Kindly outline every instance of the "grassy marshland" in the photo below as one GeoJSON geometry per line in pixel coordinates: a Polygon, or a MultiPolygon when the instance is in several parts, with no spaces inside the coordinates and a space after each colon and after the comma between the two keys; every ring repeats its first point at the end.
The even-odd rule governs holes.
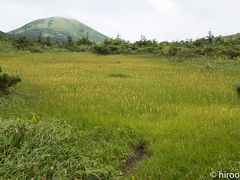
{"type": "Polygon", "coordinates": [[[240,123],[240,103],[234,88],[240,81],[240,64],[239,60],[232,61],[218,60],[213,61],[205,59],[192,62],[185,62],[177,63],[173,61],[148,57],[126,56],[100,56],[85,54],[39,54],[17,53],[17,54],[0,54],[0,65],[5,72],[21,75],[22,82],[12,91],[11,95],[0,97],[0,176],[4,179],[10,178],[53,177],[80,178],[111,179],[115,177],[134,177],[141,179],[208,179],[210,172],[219,170],[226,171],[240,171],[240,135],[239,131],[240,123]],[[142,147],[146,157],[136,157],[136,150],[142,147]]]}

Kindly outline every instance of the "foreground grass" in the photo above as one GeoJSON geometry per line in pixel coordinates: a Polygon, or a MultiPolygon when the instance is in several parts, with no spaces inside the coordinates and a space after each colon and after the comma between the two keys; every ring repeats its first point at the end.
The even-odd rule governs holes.
{"type": "Polygon", "coordinates": [[[139,165],[126,174],[141,179],[208,179],[211,171],[240,171],[240,150],[239,137],[240,118],[238,98],[232,87],[240,82],[240,67],[238,61],[227,63],[223,61],[212,62],[207,60],[194,62],[177,63],[166,60],[146,57],[104,56],[69,54],[1,54],[0,59],[0,64],[8,73],[21,75],[23,81],[14,91],[10,97],[1,97],[0,106],[2,150],[1,151],[0,175],[7,177],[61,176],[70,178],[91,177],[106,179],[120,176],[124,173],[126,157],[130,157],[134,152],[132,146],[147,141],[152,156],[137,164],[139,165]],[[15,140],[19,136],[18,132],[24,132],[24,140],[15,140]],[[20,127],[24,127],[22,131],[19,131],[20,127]]]}
{"type": "Polygon", "coordinates": [[[99,179],[109,179],[122,175],[123,164],[119,164],[125,159],[124,155],[127,155],[131,153],[127,145],[137,143],[132,140],[137,138],[133,130],[129,128],[107,129],[103,127],[94,127],[88,131],[84,128],[77,126],[72,126],[63,122],[37,122],[35,118],[31,121],[24,121],[18,120],[18,122],[14,121],[2,122],[0,133],[1,143],[1,148],[0,153],[1,157],[0,172],[1,177],[7,179],[16,177],[26,179],[24,178],[40,177],[55,178],[64,177],[68,179],[82,178],[99,179]],[[122,156],[122,160],[118,158],[122,156]]]}

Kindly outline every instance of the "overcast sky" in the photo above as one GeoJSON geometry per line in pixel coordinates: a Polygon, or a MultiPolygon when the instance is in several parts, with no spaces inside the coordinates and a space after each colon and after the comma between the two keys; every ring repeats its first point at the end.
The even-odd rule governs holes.
{"type": "Polygon", "coordinates": [[[141,35],[145,35],[149,39],[155,39],[162,41],[183,40],[193,38],[205,37],[210,29],[214,35],[223,35],[232,34],[240,32],[240,25],[239,21],[240,13],[240,0],[0,0],[0,30],[6,32],[17,28],[35,19],[58,16],[59,17],[66,17],[75,19],[97,30],[110,37],[114,37],[119,33],[123,39],[134,41],[139,40],[141,35]]]}

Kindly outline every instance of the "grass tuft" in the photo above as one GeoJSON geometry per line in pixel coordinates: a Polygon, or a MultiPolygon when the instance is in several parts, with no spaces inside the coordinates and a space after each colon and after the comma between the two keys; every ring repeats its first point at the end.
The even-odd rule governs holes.
{"type": "Polygon", "coordinates": [[[109,77],[122,78],[132,77],[130,75],[122,73],[116,72],[109,74],[109,77]]]}

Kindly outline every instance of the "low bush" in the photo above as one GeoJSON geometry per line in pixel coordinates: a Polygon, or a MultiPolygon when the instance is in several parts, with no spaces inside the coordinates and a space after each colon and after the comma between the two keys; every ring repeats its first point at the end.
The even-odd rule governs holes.
{"type": "Polygon", "coordinates": [[[0,69],[0,93],[5,93],[5,94],[9,93],[9,88],[13,86],[14,86],[21,81],[21,78],[17,76],[11,76],[5,73],[2,73],[1,66],[0,69]]]}
{"type": "Polygon", "coordinates": [[[239,97],[240,99],[240,84],[236,86],[236,90],[239,97]]]}
{"type": "Polygon", "coordinates": [[[224,53],[224,54],[230,58],[230,59],[234,59],[235,58],[240,57],[240,51],[239,50],[231,49],[233,48],[229,48],[225,50],[224,53]]]}

